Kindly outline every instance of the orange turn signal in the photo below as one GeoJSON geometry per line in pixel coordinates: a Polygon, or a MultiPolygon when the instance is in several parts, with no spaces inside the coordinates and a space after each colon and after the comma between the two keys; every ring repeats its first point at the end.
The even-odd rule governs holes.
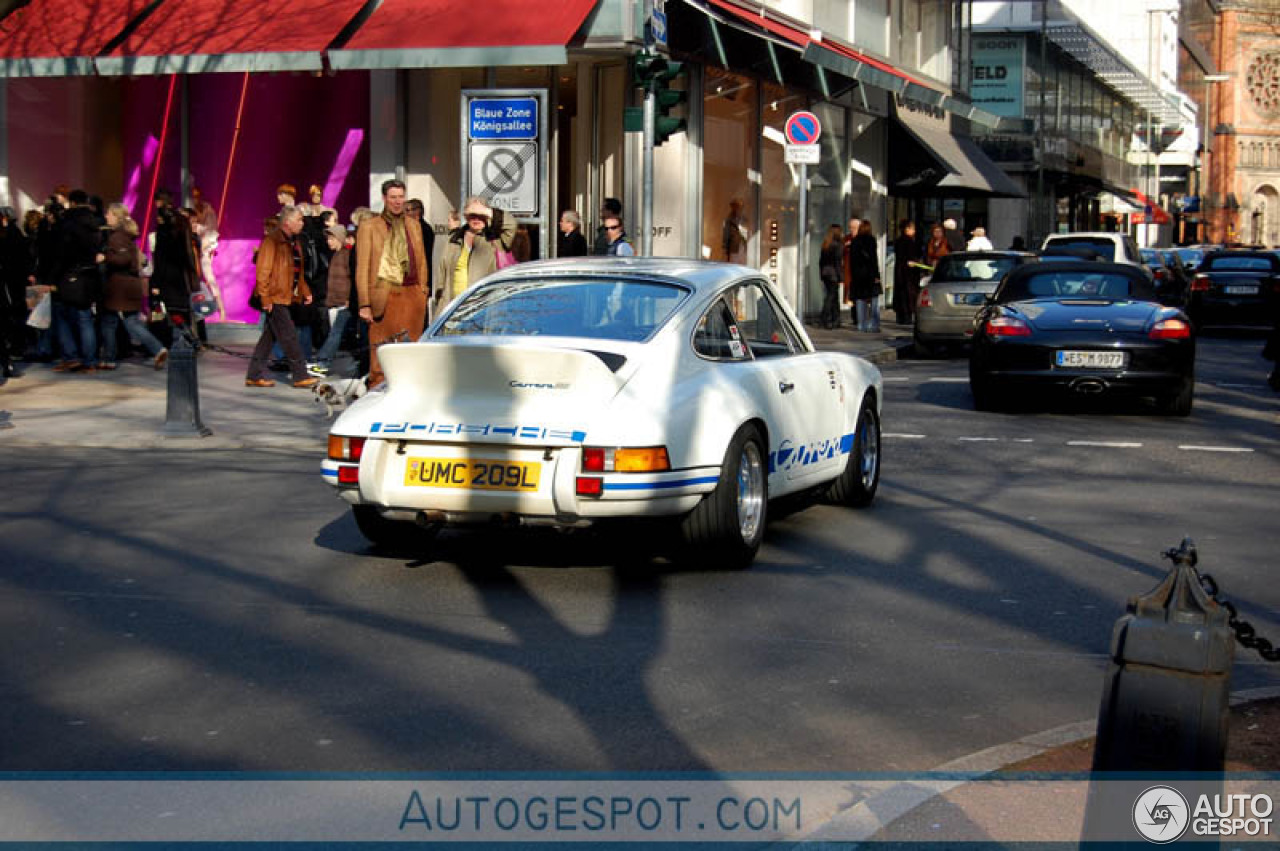
{"type": "Polygon", "coordinates": [[[365,441],[364,437],[346,437],[331,434],[328,438],[328,458],[334,460],[358,462],[361,458],[365,441]]]}
{"type": "Polygon", "coordinates": [[[614,462],[615,470],[619,472],[644,472],[665,471],[671,469],[666,448],[660,446],[644,448],[617,449],[614,454],[614,462]]]}

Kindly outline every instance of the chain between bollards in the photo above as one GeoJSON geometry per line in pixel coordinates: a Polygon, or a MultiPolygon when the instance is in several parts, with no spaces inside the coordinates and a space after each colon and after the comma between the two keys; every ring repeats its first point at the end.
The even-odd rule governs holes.
{"type": "MultiPolygon", "coordinates": [[[[1243,647],[1257,651],[1265,660],[1273,662],[1280,661],[1280,648],[1276,648],[1271,641],[1258,635],[1254,626],[1239,617],[1237,608],[1231,601],[1221,595],[1218,583],[1211,575],[1197,573],[1200,584],[1207,596],[1227,611],[1229,616],[1228,624],[1234,632],[1237,642],[1243,647]]],[[[1176,566],[1185,565],[1194,569],[1198,562],[1198,554],[1193,541],[1189,538],[1184,538],[1179,547],[1167,550],[1162,554],[1176,566]]]]}

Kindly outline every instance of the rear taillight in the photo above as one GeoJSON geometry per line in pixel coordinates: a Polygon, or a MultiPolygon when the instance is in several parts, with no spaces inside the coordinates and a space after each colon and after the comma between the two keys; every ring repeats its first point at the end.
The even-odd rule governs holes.
{"type": "Polygon", "coordinates": [[[669,457],[665,446],[633,448],[584,447],[582,455],[582,468],[584,472],[655,472],[671,470],[669,457]]]}
{"type": "Polygon", "coordinates": [[[1031,328],[1027,323],[1014,317],[1002,316],[987,320],[984,327],[987,335],[993,337],[1008,337],[1031,336],[1031,328]]]}
{"type": "Polygon", "coordinates": [[[1208,275],[1198,274],[1193,277],[1189,288],[1193,292],[1204,292],[1209,290],[1210,284],[1208,275]]]}
{"type": "Polygon", "coordinates": [[[1187,339],[1191,337],[1191,326],[1185,320],[1174,318],[1158,321],[1152,328],[1148,335],[1150,339],[1159,340],[1187,339]]]}
{"type": "Polygon", "coordinates": [[[362,437],[349,437],[334,435],[330,435],[328,439],[328,457],[332,460],[356,462],[360,461],[366,439],[362,437]]]}
{"type": "Polygon", "coordinates": [[[918,307],[925,308],[930,308],[932,304],[930,292],[928,288],[922,288],[919,294],[918,301],[918,307]]]}

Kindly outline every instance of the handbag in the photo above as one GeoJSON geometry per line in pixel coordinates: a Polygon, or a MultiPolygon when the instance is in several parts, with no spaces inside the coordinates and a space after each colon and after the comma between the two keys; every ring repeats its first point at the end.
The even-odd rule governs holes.
{"type": "Polygon", "coordinates": [[[497,269],[503,269],[516,264],[516,261],[512,252],[504,250],[495,246],[496,263],[497,269]]]}
{"type": "Polygon", "coordinates": [[[157,299],[151,307],[150,313],[148,318],[150,322],[161,322],[168,316],[168,312],[164,302],[157,299]]]}
{"type": "Polygon", "coordinates": [[[190,295],[190,307],[193,314],[201,318],[206,318],[218,311],[218,300],[207,286],[202,284],[199,291],[190,295]]]}
{"type": "Polygon", "coordinates": [[[48,329],[51,323],[51,299],[46,295],[35,305],[27,319],[26,324],[31,327],[42,330],[48,329]]]}

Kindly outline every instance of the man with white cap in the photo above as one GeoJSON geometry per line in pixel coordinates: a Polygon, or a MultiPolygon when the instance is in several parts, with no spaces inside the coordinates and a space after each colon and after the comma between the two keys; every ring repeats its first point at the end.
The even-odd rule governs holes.
{"type": "Polygon", "coordinates": [[[421,228],[411,219],[407,228],[404,212],[406,196],[405,183],[393,178],[382,183],[384,208],[381,214],[364,219],[358,227],[355,272],[359,317],[369,325],[370,362],[369,386],[375,385],[383,379],[377,356],[377,346],[398,337],[414,342],[423,331],[430,280],[421,228]]]}

